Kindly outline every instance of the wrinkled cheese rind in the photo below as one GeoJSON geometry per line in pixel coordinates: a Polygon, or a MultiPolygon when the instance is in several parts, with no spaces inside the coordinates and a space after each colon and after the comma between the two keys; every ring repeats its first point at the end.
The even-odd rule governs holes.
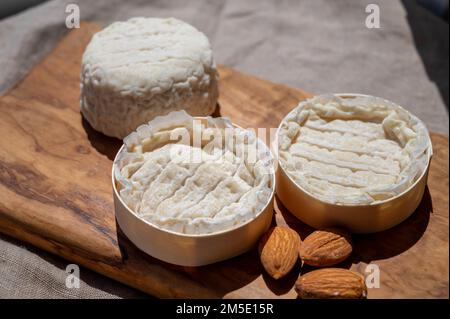
{"type": "Polygon", "coordinates": [[[107,135],[122,139],[138,127],[159,115],[165,115],[172,111],[183,109],[196,116],[210,115],[215,110],[218,94],[218,75],[209,41],[205,35],[190,25],[174,18],[133,18],[124,22],[115,22],[93,36],[83,55],[81,73],[81,95],[80,100],[81,112],[93,128],[107,135]]]}
{"type": "Polygon", "coordinates": [[[431,151],[431,142],[425,125],[416,117],[394,103],[376,97],[365,97],[343,98],[333,95],[324,95],[315,97],[300,103],[298,107],[288,114],[282,122],[277,138],[279,162],[288,175],[304,190],[313,196],[326,202],[351,205],[370,204],[391,198],[408,189],[426,169],[431,151]]]}
{"type": "Polygon", "coordinates": [[[193,118],[182,110],[156,119],[143,126],[125,139],[126,148],[118,156],[114,165],[114,172],[118,185],[120,196],[127,206],[139,217],[160,228],[187,234],[205,234],[217,232],[235,227],[256,217],[268,203],[273,193],[273,159],[267,147],[250,131],[233,127],[228,120],[219,118],[208,118],[205,125],[200,128],[193,124],[193,118]],[[199,146],[171,143],[168,137],[170,133],[182,128],[190,132],[216,133],[220,138],[199,146]],[[225,138],[230,131],[224,131],[232,128],[231,135],[225,138]],[[240,144],[252,145],[258,147],[246,147],[240,144]]]}

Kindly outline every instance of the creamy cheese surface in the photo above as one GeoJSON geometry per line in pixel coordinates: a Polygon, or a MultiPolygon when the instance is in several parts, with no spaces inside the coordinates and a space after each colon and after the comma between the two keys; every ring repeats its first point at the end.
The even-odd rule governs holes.
{"type": "Polygon", "coordinates": [[[218,94],[218,75],[209,41],[205,35],[187,23],[173,18],[133,18],[123,22],[115,22],[93,36],[83,55],[81,73],[81,111],[89,123],[97,130],[107,135],[119,138],[124,138],[139,126],[159,115],[167,114],[172,111],[184,109],[194,116],[207,116],[215,110],[218,94]]]}
{"type": "Polygon", "coordinates": [[[117,162],[115,171],[121,198],[137,216],[161,228],[185,234],[207,234],[229,229],[255,218],[268,203],[273,192],[273,160],[267,147],[249,131],[238,128],[233,128],[227,120],[209,118],[198,125],[184,112],[175,112],[163,117],[159,117],[147,125],[142,126],[134,133],[125,139],[126,147],[117,162]],[[188,133],[188,143],[174,143],[169,136],[178,136],[182,133],[188,133]],[[196,146],[192,137],[195,133],[215,138],[204,140],[196,146]]]}
{"type": "Polygon", "coordinates": [[[306,192],[326,202],[340,204],[369,204],[388,199],[395,196],[408,189],[424,171],[428,163],[431,144],[426,127],[420,120],[399,106],[382,99],[370,97],[342,98],[334,95],[316,97],[303,102],[285,117],[278,132],[278,154],[280,164],[289,176],[306,192]]]}

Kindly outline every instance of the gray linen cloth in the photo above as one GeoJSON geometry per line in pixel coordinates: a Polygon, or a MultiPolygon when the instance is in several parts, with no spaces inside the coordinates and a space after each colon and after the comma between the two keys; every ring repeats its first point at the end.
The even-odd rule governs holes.
{"type": "MultiPolygon", "coordinates": [[[[0,92],[4,92],[24,76],[34,64],[40,61],[68,30],[64,27],[66,3],[78,3],[82,20],[96,21],[103,24],[136,16],[176,17],[193,25],[206,34],[212,42],[217,62],[257,76],[317,93],[338,92],[355,92],[384,97],[401,104],[424,120],[430,130],[448,134],[448,49],[449,25],[410,1],[342,0],[243,1],[239,0],[217,1],[187,1],[183,0],[163,1],[51,1],[0,21],[0,92]],[[369,2],[379,4],[381,29],[368,29],[365,25],[367,14],[364,9],[369,2]]],[[[67,262],[4,236],[0,236],[0,298],[83,298],[139,297],[143,294],[82,268],[81,273],[82,282],[79,289],[66,289],[65,284],[67,262]]]]}

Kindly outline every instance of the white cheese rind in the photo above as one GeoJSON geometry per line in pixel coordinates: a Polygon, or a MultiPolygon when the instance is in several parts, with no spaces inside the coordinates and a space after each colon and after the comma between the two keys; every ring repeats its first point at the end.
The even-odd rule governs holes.
{"type": "Polygon", "coordinates": [[[326,202],[347,205],[360,205],[376,203],[396,196],[411,187],[427,167],[431,143],[426,127],[419,119],[394,103],[378,98],[366,96],[362,97],[344,98],[332,95],[314,97],[302,102],[283,119],[277,135],[279,163],[296,184],[311,195],[326,202]]]}
{"type": "Polygon", "coordinates": [[[81,112],[93,128],[107,135],[122,139],[138,127],[159,115],[164,115],[176,110],[184,109],[194,116],[206,116],[214,112],[218,96],[218,75],[209,41],[205,35],[190,25],[174,18],[163,19],[155,18],[133,18],[127,21],[114,23],[94,35],[83,55],[81,73],[81,95],[80,100],[81,112]]]}
{"type": "Polygon", "coordinates": [[[208,118],[202,126],[193,124],[193,118],[182,111],[156,118],[125,139],[126,148],[119,154],[114,166],[114,172],[118,185],[119,193],[123,201],[137,216],[159,228],[186,234],[209,234],[229,229],[242,224],[256,217],[268,203],[273,193],[274,182],[273,159],[267,146],[250,131],[232,127],[230,122],[221,118],[208,118]],[[183,128],[190,134],[202,132],[206,135],[213,132],[219,134],[218,142],[203,144],[199,146],[179,144],[171,144],[168,137],[174,132],[179,132],[183,128]]]}

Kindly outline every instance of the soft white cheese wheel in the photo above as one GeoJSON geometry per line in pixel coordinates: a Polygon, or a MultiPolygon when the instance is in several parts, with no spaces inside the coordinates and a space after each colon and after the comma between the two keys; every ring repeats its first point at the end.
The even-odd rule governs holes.
{"type": "Polygon", "coordinates": [[[253,131],[233,127],[230,122],[222,118],[207,118],[206,123],[197,126],[196,120],[183,111],[179,111],[154,119],[146,125],[141,126],[124,140],[126,147],[119,154],[114,166],[115,175],[120,195],[125,204],[140,218],[159,228],[185,234],[208,234],[230,229],[254,219],[268,204],[273,193],[274,183],[273,160],[269,150],[253,131]],[[176,143],[170,137],[176,138],[183,132],[190,144],[176,143]],[[195,146],[194,141],[201,141],[195,137],[202,137],[202,142],[195,146]]]}
{"type": "Polygon", "coordinates": [[[81,77],[81,112],[93,128],[109,136],[123,138],[142,124],[147,122],[157,116],[183,109],[195,116],[205,116],[214,112],[218,96],[218,75],[209,41],[205,35],[190,25],[174,18],[163,19],[157,18],[133,18],[124,22],[116,22],[95,34],[85,50],[82,60],[81,77]]]}
{"type": "Polygon", "coordinates": [[[416,117],[401,107],[393,103],[379,98],[366,96],[347,98],[331,95],[323,95],[302,102],[284,118],[278,132],[278,152],[280,165],[298,186],[313,196],[328,203],[350,205],[372,204],[394,197],[410,188],[426,169],[431,142],[425,125],[416,117]]]}

